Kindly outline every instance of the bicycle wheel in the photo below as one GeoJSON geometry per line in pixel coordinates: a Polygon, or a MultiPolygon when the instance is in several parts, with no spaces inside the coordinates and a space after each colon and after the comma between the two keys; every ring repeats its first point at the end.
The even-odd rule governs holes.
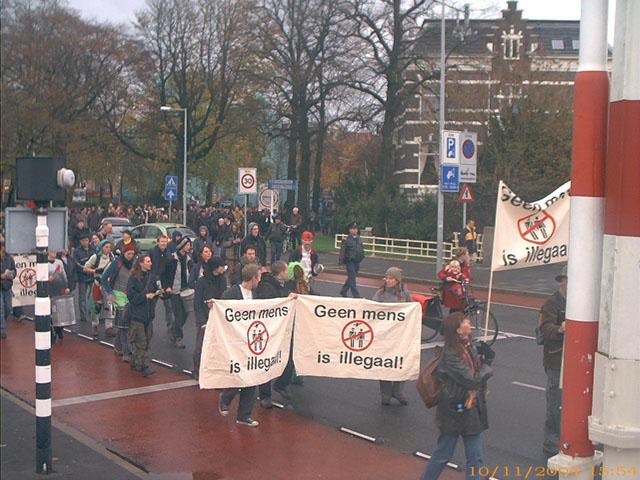
{"type": "Polygon", "coordinates": [[[442,328],[442,321],[443,317],[441,305],[438,301],[433,301],[428,307],[426,316],[423,317],[422,322],[423,326],[422,333],[422,339],[428,342],[435,338],[440,332],[442,328]]]}
{"type": "Polygon", "coordinates": [[[475,305],[467,313],[472,320],[472,324],[475,331],[475,336],[480,339],[484,340],[489,345],[493,345],[493,344],[497,338],[499,332],[498,323],[493,313],[490,310],[489,315],[488,323],[486,326],[486,318],[487,310],[485,305],[475,305]],[[486,332],[485,331],[485,326],[487,327],[486,332]]]}

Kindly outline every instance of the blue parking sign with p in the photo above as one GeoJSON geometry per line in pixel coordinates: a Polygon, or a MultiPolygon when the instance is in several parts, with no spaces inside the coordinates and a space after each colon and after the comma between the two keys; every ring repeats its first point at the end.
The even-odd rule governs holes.
{"type": "Polygon", "coordinates": [[[446,139],[447,143],[446,148],[446,157],[449,159],[455,159],[456,157],[456,139],[451,137],[446,139]]]}

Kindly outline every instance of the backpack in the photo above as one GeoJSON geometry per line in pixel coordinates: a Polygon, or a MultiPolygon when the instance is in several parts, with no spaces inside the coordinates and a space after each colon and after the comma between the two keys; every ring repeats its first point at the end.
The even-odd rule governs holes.
{"type": "Polygon", "coordinates": [[[438,346],[434,348],[434,356],[427,364],[425,368],[421,371],[417,380],[416,387],[420,396],[425,404],[426,408],[432,408],[438,404],[440,394],[442,387],[441,381],[437,375],[437,370],[443,355],[443,348],[438,346]]]}

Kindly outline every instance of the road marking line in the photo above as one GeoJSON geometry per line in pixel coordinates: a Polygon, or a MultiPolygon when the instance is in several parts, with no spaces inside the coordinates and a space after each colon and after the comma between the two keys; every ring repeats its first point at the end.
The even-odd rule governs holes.
{"type": "Polygon", "coordinates": [[[152,359],[151,361],[161,365],[165,366],[169,368],[173,368],[174,366],[173,364],[167,363],[157,359],[152,359]]]}
{"type": "Polygon", "coordinates": [[[199,384],[196,380],[186,380],[162,384],[113,391],[96,394],[73,397],[65,399],[55,400],[52,403],[52,408],[86,403],[117,398],[121,398],[126,397],[175,389],[189,387],[199,384]]]}
{"type": "Polygon", "coordinates": [[[76,333],[76,335],[80,337],[91,341],[95,341],[94,338],[81,333],[76,333]]]}
{"type": "Polygon", "coordinates": [[[338,431],[352,435],[371,442],[374,443],[378,443],[376,439],[376,438],[363,434],[345,427],[339,427],[338,431]]]}
{"type": "Polygon", "coordinates": [[[114,345],[105,341],[99,341],[100,344],[105,345],[112,348],[114,347],[114,345]]]}
{"type": "Polygon", "coordinates": [[[523,338],[533,340],[537,339],[535,338],[537,337],[526,335],[513,333],[507,332],[500,332],[500,334],[501,334],[508,338],[523,338]]]}
{"type": "Polygon", "coordinates": [[[528,388],[541,391],[546,391],[545,387],[543,387],[535,385],[525,383],[516,381],[512,381],[512,384],[528,388]]]}
{"type": "MultiPolygon", "coordinates": [[[[415,456],[429,460],[431,459],[431,455],[426,454],[419,451],[416,451],[414,454],[415,456]]],[[[451,462],[447,462],[447,466],[453,469],[458,470],[459,470],[460,467],[458,465],[451,462]]]]}

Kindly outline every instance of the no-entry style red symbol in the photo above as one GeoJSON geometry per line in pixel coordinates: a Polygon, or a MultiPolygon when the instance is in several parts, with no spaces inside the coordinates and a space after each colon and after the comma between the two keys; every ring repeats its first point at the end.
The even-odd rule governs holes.
{"type": "Polygon", "coordinates": [[[33,288],[36,284],[36,270],[29,268],[25,268],[27,269],[22,270],[19,276],[19,282],[22,287],[28,289],[33,288]]]}
{"type": "Polygon", "coordinates": [[[361,320],[356,320],[347,323],[344,327],[341,335],[342,341],[346,348],[352,351],[359,352],[367,349],[372,344],[374,337],[374,333],[370,324],[361,320]]]}
{"type": "Polygon", "coordinates": [[[518,228],[520,236],[528,242],[540,245],[544,244],[551,239],[556,229],[556,222],[554,218],[546,212],[537,212],[518,219],[518,228]]]}
{"type": "Polygon", "coordinates": [[[249,325],[247,332],[247,343],[251,352],[256,355],[263,353],[267,346],[269,339],[269,334],[266,327],[262,321],[255,321],[249,325]]]}

